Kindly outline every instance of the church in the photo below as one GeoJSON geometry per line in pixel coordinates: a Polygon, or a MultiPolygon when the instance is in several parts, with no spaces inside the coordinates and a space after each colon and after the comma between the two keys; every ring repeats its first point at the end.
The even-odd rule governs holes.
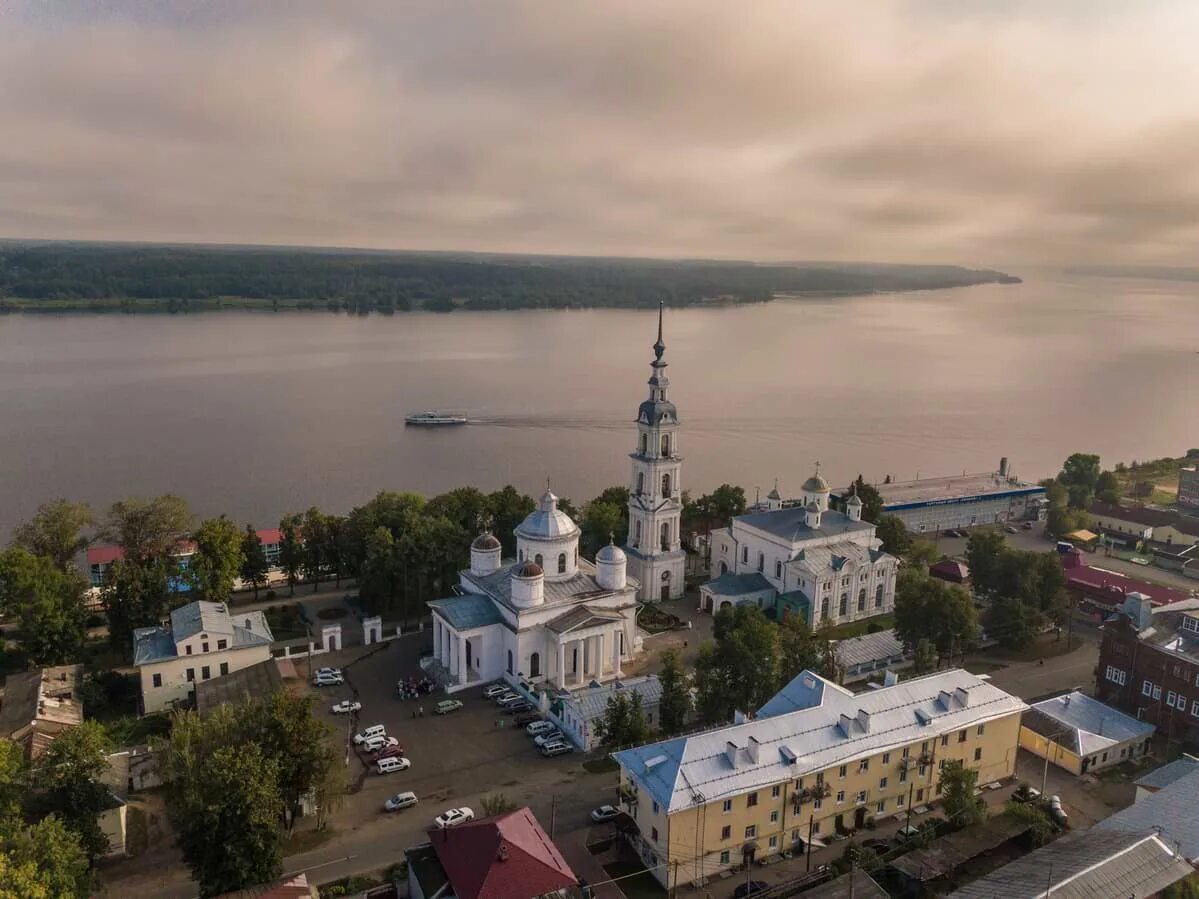
{"type": "Polygon", "coordinates": [[[469,569],[459,572],[458,596],[432,601],[434,660],[450,693],[499,678],[521,686],[531,695],[548,688],[573,689],[622,677],[622,664],[640,649],[635,619],[639,600],[655,600],[683,595],[685,554],[680,543],[681,492],[677,410],[669,400],[661,306],[647,401],[640,405],[636,421],[637,443],[633,453],[629,503],[630,535],[624,550],[610,542],[592,562],[579,556],[580,527],[558,507],[558,498],[547,488],[534,511],[515,529],[516,557],[503,560],[501,542],[489,531],[480,535],[471,544],[469,569]]]}
{"type": "Polygon", "coordinates": [[[840,624],[893,611],[898,560],[883,551],[873,523],[862,520],[862,501],[855,495],[849,496],[844,513],[829,508],[830,486],[820,474],[818,463],[816,472],[803,483],[801,502],[786,505],[775,487],[768,496],[766,509],[735,517],[728,527],[713,532],[711,564],[716,577],[700,587],[700,611],[715,612],[724,607],[752,603],[781,619],[786,614],[802,614],[812,628],[840,624]]]}

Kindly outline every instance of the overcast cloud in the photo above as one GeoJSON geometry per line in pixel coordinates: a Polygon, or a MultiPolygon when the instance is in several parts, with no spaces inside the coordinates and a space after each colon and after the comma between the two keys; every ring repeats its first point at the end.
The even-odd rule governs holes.
{"type": "Polygon", "coordinates": [[[894,3],[706,2],[339,2],[119,3],[6,0],[0,8],[0,236],[300,244],[396,248],[773,259],[834,259],[1003,265],[1088,262],[1194,263],[1199,229],[1199,2],[894,3]]]}

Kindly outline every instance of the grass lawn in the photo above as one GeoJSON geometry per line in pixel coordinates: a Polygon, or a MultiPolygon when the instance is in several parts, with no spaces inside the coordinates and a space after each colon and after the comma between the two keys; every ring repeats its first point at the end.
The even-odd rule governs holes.
{"type": "Polygon", "coordinates": [[[264,613],[275,640],[288,640],[308,636],[308,623],[301,617],[299,606],[295,603],[268,607],[264,613]]]}
{"type": "Polygon", "coordinates": [[[893,615],[887,614],[851,622],[846,624],[825,629],[821,629],[820,633],[827,636],[831,639],[840,640],[894,628],[895,620],[893,615]]]}
{"type": "Polygon", "coordinates": [[[665,899],[666,891],[651,872],[646,871],[641,863],[624,861],[611,863],[603,866],[606,873],[613,879],[621,878],[617,884],[628,899],[665,899]]]}
{"type": "Polygon", "coordinates": [[[291,855],[307,852],[317,848],[327,842],[334,836],[335,832],[331,826],[321,830],[303,830],[294,832],[290,837],[286,837],[283,842],[283,855],[291,855]]]}

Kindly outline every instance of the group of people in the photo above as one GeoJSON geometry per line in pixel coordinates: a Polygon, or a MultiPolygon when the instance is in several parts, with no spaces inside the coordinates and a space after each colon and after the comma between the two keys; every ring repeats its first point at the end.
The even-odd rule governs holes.
{"type": "Polygon", "coordinates": [[[436,686],[429,677],[411,677],[400,680],[397,685],[397,691],[401,699],[417,699],[432,692],[436,686]]]}

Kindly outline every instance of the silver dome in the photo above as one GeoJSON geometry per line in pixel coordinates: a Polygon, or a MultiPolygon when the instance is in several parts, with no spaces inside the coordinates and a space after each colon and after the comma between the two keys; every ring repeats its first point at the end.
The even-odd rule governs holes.
{"type": "Polygon", "coordinates": [[[516,534],[521,537],[534,540],[554,540],[578,535],[580,530],[573,520],[565,513],[557,508],[558,498],[548,489],[540,498],[537,510],[530,514],[516,529],[516,534]]]}

